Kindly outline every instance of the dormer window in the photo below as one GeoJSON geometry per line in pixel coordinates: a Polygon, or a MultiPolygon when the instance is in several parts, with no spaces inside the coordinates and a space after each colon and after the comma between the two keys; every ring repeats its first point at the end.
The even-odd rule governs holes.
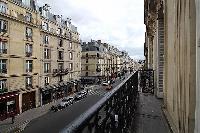
{"type": "Polygon", "coordinates": [[[7,5],[5,2],[4,2],[0,1],[0,12],[3,13],[7,13],[7,8],[8,10],[7,5]]]}
{"type": "Polygon", "coordinates": [[[48,31],[49,27],[47,22],[43,22],[42,27],[42,29],[48,31]]]}
{"type": "Polygon", "coordinates": [[[25,18],[25,19],[27,22],[31,22],[32,18],[32,14],[28,12],[27,11],[25,18]]]}

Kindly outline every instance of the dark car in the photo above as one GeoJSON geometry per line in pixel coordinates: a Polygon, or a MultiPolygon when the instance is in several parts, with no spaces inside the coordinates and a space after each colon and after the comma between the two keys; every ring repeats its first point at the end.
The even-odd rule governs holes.
{"type": "Polygon", "coordinates": [[[77,93],[76,92],[75,99],[75,100],[79,100],[87,96],[87,92],[84,90],[82,91],[81,91],[77,93]]]}

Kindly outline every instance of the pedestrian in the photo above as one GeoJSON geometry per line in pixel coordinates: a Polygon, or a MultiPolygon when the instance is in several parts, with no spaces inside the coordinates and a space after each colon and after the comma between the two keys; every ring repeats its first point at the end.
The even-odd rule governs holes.
{"type": "Polygon", "coordinates": [[[15,118],[14,114],[12,117],[12,124],[14,124],[15,118]]]}

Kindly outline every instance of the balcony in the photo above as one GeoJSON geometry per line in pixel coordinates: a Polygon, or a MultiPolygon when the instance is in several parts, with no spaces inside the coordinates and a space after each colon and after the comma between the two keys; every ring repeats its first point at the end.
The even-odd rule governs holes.
{"type": "Polygon", "coordinates": [[[7,69],[0,69],[0,74],[7,74],[7,69]]]}
{"type": "Polygon", "coordinates": [[[69,73],[68,69],[53,69],[53,76],[63,75],[67,75],[69,73]]]}
{"type": "Polygon", "coordinates": [[[51,70],[44,70],[44,73],[51,73],[51,70]]]}
{"type": "Polygon", "coordinates": [[[7,54],[7,49],[0,49],[0,54],[7,54]]]}

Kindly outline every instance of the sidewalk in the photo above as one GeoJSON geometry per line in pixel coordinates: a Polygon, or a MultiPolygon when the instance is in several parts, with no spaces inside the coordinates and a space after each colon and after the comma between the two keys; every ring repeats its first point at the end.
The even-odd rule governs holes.
{"type": "Polygon", "coordinates": [[[162,100],[158,99],[153,95],[152,94],[140,93],[139,96],[139,100],[137,112],[136,116],[136,120],[132,128],[133,133],[171,133],[170,129],[161,108],[162,106],[162,100]]]}
{"type": "Polygon", "coordinates": [[[9,118],[3,121],[0,121],[0,133],[7,133],[15,131],[22,131],[30,121],[43,115],[47,113],[50,109],[52,105],[56,105],[60,103],[62,99],[60,99],[56,101],[50,103],[37,108],[34,108],[16,116],[15,119],[15,121],[13,125],[12,122],[12,118],[9,118]]]}

